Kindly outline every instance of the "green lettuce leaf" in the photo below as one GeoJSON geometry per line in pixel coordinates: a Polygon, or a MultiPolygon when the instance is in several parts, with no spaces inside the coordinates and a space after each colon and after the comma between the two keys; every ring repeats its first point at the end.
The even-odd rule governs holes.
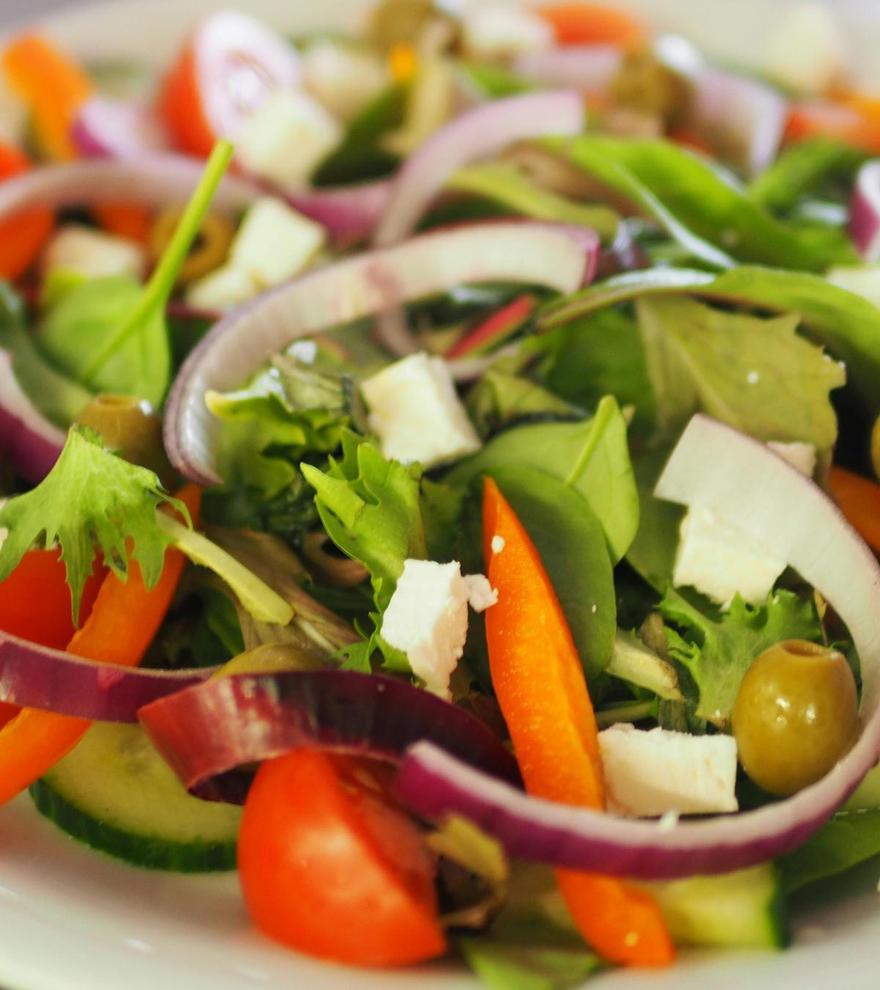
{"type": "Polygon", "coordinates": [[[491,366],[468,394],[466,402],[469,415],[481,436],[487,437],[501,428],[517,421],[527,419],[580,418],[584,412],[527,377],[491,366]]]}
{"type": "Polygon", "coordinates": [[[580,494],[590,506],[602,525],[614,560],[619,560],[629,547],[638,526],[638,495],[633,477],[627,441],[627,424],[614,398],[609,396],[600,400],[594,419],[577,422],[545,423],[522,425],[502,432],[477,453],[463,461],[447,475],[446,480],[453,485],[468,487],[479,477],[515,466],[533,468],[550,474],[580,494]]]}
{"type": "Polygon", "coordinates": [[[531,945],[502,940],[488,936],[481,938],[460,938],[457,943],[467,963],[489,990],[563,990],[581,985],[584,980],[600,968],[601,963],[598,957],[583,945],[561,946],[531,945]]]}
{"type": "Polygon", "coordinates": [[[147,587],[153,586],[162,572],[165,549],[174,539],[163,528],[155,510],[165,502],[186,513],[181,503],[167,495],[154,473],[125,461],[105,450],[97,434],[81,427],[70,430],[64,449],[49,475],[33,490],[8,501],[0,510],[0,528],[7,528],[8,534],[0,547],[0,581],[5,580],[31,546],[60,546],[72,597],[72,615],[77,620],[82,592],[98,550],[113,573],[124,580],[128,575],[129,555],[137,561],[147,587]]]}
{"type": "Polygon", "coordinates": [[[775,162],[749,184],[747,192],[752,200],[767,209],[776,212],[784,212],[794,207],[798,200],[805,195],[817,192],[830,181],[843,179],[850,185],[855,172],[868,156],[863,152],[843,142],[828,138],[820,137],[797,143],[785,149],[775,162]]]}
{"type": "Polygon", "coordinates": [[[792,893],[814,882],[835,876],[880,854],[880,808],[840,811],[815,835],[800,848],[780,859],[784,887],[787,893],[792,893]]]}
{"type": "Polygon", "coordinates": [[[742,678],[755,659],[770,646],[787,639],[802,639],[822,643],[822,628],[813,602],[785,590],[774,592],[762,606],[750,606],[737,595],[725,614],[709,608],[704,612],[678,591],[669,589],[657,608],[664,621],[669,657],[686,669],[698,692],[697,717],[726,729],[742,678]]]}
{"type": "Polygon", "coordinates": [[[867,410],[880,413],[880,310],[867,300],[832,284],[825,279],[808,273],[750,266],[743,266],[716,276],[703,271],[683,269],[655,269],[625,273],[589,287],[548,310],[538,321],[543,329],[550,329],[608,306],[656,295],[694,295],[726,304],[762,309],[778,313],[798,313],[803,319],[805,332],[846,364],[848,378],[867,410]]]}
{"type": "Polygon", "coordinates": [[[710,163],[669,141],[620,138],[589,134],[567,141],[554,139],[551,147],[566,154],[572,162],[638,204],[696,258],[714,267],[729,268],[735,260],[820,272],[833,264],[855,260],[855,251],[844,230],[821,227],[798,228],[779,221],[747,194],[731,175],[718,171],[710,163]]]}
{"type": "Polygon", "coordinates": [[[767,318],[716,310],[689,298],[643,298],[636,304],[649,373],[657,403],[658,426],[675,431],[698,409],[760,440],[811,442],[819,451],[831,448],[837,437],[837,421],[828,393],[846,383],[843,369],[825,356],[820,349],[795,333],[800,317],[796,314],[767,318]]]}

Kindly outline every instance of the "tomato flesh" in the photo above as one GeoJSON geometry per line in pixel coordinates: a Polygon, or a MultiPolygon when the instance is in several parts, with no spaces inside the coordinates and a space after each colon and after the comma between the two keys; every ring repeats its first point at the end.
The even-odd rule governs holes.
{"type": "Polygon", "coordinates": [[[269,936],[309,955],[359,966],[402,966],[434,958],[445,952],[445,939],[438,917],[434,882],[435,865],[414,823],[391,802],[388,773],[373,762],[302,749],[262,764],[246,800],[238,847],[239,876],[247,908],[257,926],[269,936]]]}

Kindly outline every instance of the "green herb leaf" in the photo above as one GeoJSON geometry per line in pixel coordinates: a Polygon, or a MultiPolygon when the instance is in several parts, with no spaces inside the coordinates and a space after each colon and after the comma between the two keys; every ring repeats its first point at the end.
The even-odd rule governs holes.
{"type": "Polygon", "coordinates": [[[565,141],[554,139],[551,147],[567,154],[572,162],[639,205],[695,258],[717,268],[731,268],[734,260],[822,272],[831,265],[854,260],[855,251],[845,232],[834,228],[799,228],[783,224],[752,199],[730,174],[720,172],[709,163],[670,141],[624,139],[592,134],[565,141]]]}
{"type": "Polygon", "coordinates": [[[173,538],[161,526],[155,508],[165,502],[185,512],[180,502],[166,495],[155,473],[127,462],[105,450],[95,432],[78,427],[71,430],[64,448],[50,474],[33,490],[10,500],[0,510],[0,526],[9,530],[0,550],[0,581],[8,577],[31,546],[60,546],[72,597],[72,611],[75,622],[78,616],[82,591],[97,551],[101,551],[106,565],[123,581],[128,575],[129,555],[138,563],[147,587],[153,586],[161,574],[165,549],[173,538]]]}
{"type": "Polygon", "coordinates": [[[637,309],[653,391],[656,398],[658,426],[675,432],[698,408],[759,440],[800,441],[814,444],[819,451],[831,448],[837,437],[837,421],[828,393],[846,382],[842,367],[826,357],[820,349],[795,333],[800,317],[796,314],[767,318],[716,310],[690,299],[673,298],[639,299],[637,309]]]}
{"type": "Polygon", "coordinates": [[[601,966],[597,956],[584,946],[560,947],[521,944],[485,937],[483,938],[460,938],[457,943],[467,962],[489,990],[562,990],[578,986],[601,966]]]}
{"type": "Polygon", "coordinates": [[[839,811],[815,836],[802,846],[779,860],[786,892],[792,893],[807,885],[843,872],[880,854],[880,808],[839,811]]]}
{"type": "Polygon", "coordinates": [[[602,525],[614,560],[619,560],[629,547],[638,526],[638,496],[633,477],[628,448],[626,423],[614,398],[609,396],[601,399],[594,419],[577,422],[523,425],[502,432],[477,453],[461,462],[447,477],[448,483],[466,487],[483,474],[493,475],[508,467],[518,465],[544,471],[579,493],[590,506],[602,525]]]}
{"type": "Polygon", "coordinates": [[[582,416],[582,411],[528,378],[493,367],[488,369],[468,394],[466,402],[469,416],[480,434],[485,437],[518,420],[541,418],[569,418],[582,416]]]}
{"type": "Polygon", "coordinates": [[[743,677],[754,660],[767,648],[785,639],[801,639],[822,642],[822,630],[812,599],[803,599],[786,590],[774,592],[763,605],[755,607],[747,604],[737,595],[726,613],[718,613],[715,609],[704,612],[678,591],[670,589],[657,608],[666,623],[665,631],[670,658],[686,668],[697,689],[699,697],[696,715],[722,728],[726,728],[743,677]]]}

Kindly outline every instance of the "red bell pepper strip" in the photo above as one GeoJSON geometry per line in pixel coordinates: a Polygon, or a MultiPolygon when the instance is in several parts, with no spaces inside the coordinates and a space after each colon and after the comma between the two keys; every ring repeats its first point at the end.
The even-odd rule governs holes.
{"type": "Polygon", "coordinates": [[[513,334],[533,313],[537,305],[537,299],[528,293],[516,298],[492,314],[450,346],[445,355],[447,360],[484,353],[491,347],[503,341],[513,334]]]}
{"type": "MultiPolygon", "coordinates": [[[[51,233],[54,222],[53,212],[47,208],[39,207],[18,214],[0,223],[0,278],[16,280],[30,268],[51,233]]],[[[31,165],[26,155],[14,147],[0,144],[0,181],[10,178],[27,170],[31,165]]]]}
{"type": "Polygon", "coordinates": [[[835,465],[829,473],[828,480],[832,495],[846,518],[871,548],[880,554],[880,485],[868,479],[835,465]]]}
{"type": "MultiPolygon", "coordinates": [[[[489,581],[498,591],[498,603],[486,612],[486,628],[492,684],[510,733],[527,792],[536,796],[568,805],[604,809],[604,786],[596,722],[580,660],[558,600],[534,544],[493,480],[487,477],[484,488],[483,533],[489,581]]],[[[651,896],[616,878],[560,869],[556,873],[564,899],[582,936],[604,957],[618,963],[643,966],[664,966],[673,960],[674,949],[659,908],[651,896]]]]}
{"type": "MultiPolygon", "coordinates": [[[[123,582],[111,573],[104,579],[88,619],[70,640],[67,649],[72,654],[99,662],[135,666],[140,662],[161,624],[173,599],[186,559],[180,551],[170,547],[166,552],[162,574],[153,588],[147,589],[135,560],[131,561],[127,580],[123,582]]],[[[92,723],[88,720],[25,707],[0,730],[0,803],[5,803],[39,778],[72,749],[92,723]]],[[[194,486],[187,486],[176,495],[187,505],[194,525],[198,523],[201,491],[194,486]]]]}

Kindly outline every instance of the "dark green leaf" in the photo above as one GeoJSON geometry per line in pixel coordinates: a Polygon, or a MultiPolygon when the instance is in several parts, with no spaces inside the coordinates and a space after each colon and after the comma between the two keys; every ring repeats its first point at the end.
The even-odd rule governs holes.
{"type": "Polygon", "coordinates": [[[457,942],[467,962],[489,990],[562,990],[578,986],[601,966],[597,956],[584,946],[567,948],[547,947],[538,945],[518,944],[494,939],[490,936],[482,938],[461,938],[457,942]]]}
{"type": "Polygon", "coordinates": [[[841,141],[820,137],[797,143],[785,149],[772,165],[749,184],[747,192],[750,198],[767,209],[776,212],[783,212],[791,209],[802,196],[818,191],[828,180],[842,176],[851,181],[853,175],[859,166],[867,157],[865,153],[841,141]]]}
{"type": "Polygon", "coordinates": [[[843,872],[880,854],[880,808],[839,811],[815,836],[797,850],[781,858],[779,864],[782,870],[784,889],[790,894],[807,885],[843,872]]]}
{"type": "Polygon", "coordinates": [[[582,416],[582,411],[528,378],[496,368],[489,368],[467,396],[468,413],[479,433],[485,438],[501,428],[522,419],[551,418],[570,418],[582,416]]]}
{"type": "Polygon", "coordinates": [[[633,460],[633,466],[639,497],[639,525],[635,538],[626,555],[627,561],[642,578],[658,591],[662,591],[671,583],[679,540],[680,525],[685,511],[680,505],[653,497],[654,489],[669,455],[668,449],[649,452],[633,460]]]}

